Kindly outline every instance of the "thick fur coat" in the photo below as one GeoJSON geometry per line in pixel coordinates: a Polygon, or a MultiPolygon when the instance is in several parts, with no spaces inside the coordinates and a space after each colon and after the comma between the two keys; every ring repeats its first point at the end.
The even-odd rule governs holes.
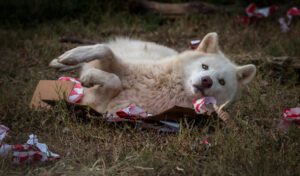
{"type": "Polygon", "coordinates": [[[55,68],[65,69],[72,68],[80,65],[82,67],[80,79],[82,83],[86,86],[82,103],[91,106],[99,112],[113,114],[118,110],[125,107],[133,103],[141,107],[151,114],[156,114],[175,105],[192,108],[192,102],[195,98],[199,98],[205,96],[212,96],[216,98],[218,105],[226,104],[234,99],[236,93],[241,86],[249,83],[255,75],[256,71],[256,67],[251,64],[242,66],[238,66],[232,62],[223,54],[219,48],[217,33],[209,33],[203,39],[198,48],[194,50],[190,50],[180,53],[170,48],[155,43],[129,39],[127,38],[119,38],[106,43],[86,46],[81,46],[68,51],[52,61],[49,65],[55,68]]]}

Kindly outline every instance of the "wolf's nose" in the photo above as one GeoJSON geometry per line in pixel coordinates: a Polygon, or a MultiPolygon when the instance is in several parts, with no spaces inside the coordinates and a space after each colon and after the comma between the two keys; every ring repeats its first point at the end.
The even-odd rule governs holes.
{"type": "Polygon", "coordinates": [[[208,76],[204,76],[203,78],[202,76],[201,83],[202,87],[205,88],[210,88],[211,87],[213,83],[212,79],[208,76]]]}

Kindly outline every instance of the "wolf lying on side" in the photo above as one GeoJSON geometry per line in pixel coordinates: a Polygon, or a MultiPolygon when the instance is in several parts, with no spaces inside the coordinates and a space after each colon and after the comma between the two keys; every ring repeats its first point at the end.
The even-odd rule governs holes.
{"type": "Polygon", "coordinates": [[[80,80],[85,87],[82,104],[88,105],[101,113],[113,114],[117,111],[133,103],[152,114],[156,114],[170,108],[175,104],[181,106],[191,108],[193,107],[192,100],[205,96],[212,96],[216,98],[218,105],[226,104],[232,100],[240,86],[248,84],[256,74],[256,67],[252,64],[241,66],[237,66],[232,62],[219,50],[218,37],[217,33],[209,33],[203,39],[198,48],[194,50],[190,50],[180,53],[170,48],[150,42],[141,41],[124,38],[119,38],[107,43],[84,46],[77,47],[66,52],[50,63],[50,66],[56,68],[72,68],[77,65],[82,65],[80,80]]]}

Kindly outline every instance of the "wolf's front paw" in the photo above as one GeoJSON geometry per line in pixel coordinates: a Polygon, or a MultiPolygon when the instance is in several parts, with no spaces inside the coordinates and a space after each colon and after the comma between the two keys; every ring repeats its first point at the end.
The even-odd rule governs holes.
{"type": "Polygon", "coordinates": [[[86,72],[80,76],[80,81],[84,87],[91,87],[95,85],[96,83],[94,76],[92,72],[94,71],[92,70],[90,70],[86,72]]]}

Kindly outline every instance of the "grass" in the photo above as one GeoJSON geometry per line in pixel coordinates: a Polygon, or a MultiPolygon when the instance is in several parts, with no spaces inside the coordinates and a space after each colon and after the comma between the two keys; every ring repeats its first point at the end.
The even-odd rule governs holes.
{"type": "Polygon", "coordinates": [[[25,142],[30,132],[38,135],[40,141],[46,143],[52,151],[59,153],[62,158],[55,163],[18,166],[13,166],[7,158],[0,159],[0,175],[298,175],[300,171],[299,128],[294,126],[285,134],[278,132],[276,128],[282,113],[283,108],[299,106],[300,98],[299,75],[288,68],[282,68],[279,73],[271,68],[262,64],[258,65],[258,74],[250,86],[245,89],[238,100],[228,108],[231,115],[241,129],[236,131],[221,126],[217,120],[210,120],[207,125],[203,126],[182,123],[183,127],[179,134],[158,134],[153,131],[139,131],[129,127],[115,127],[98,120],[93,120],[88,123],[79,122],[61,105],[48,110],[32,111],[28,106],[36,84],[41,79],[57,79],[61,74],[47,67],[49,61],[63,52],[77,45],[71,44],[62,44],[57,40],[64,35],[74,35],[84,38],[103,41],[115,36],[124,35],[148,40],[161,43],[180,50],[187,48],[189,40],[202,37],[208,32],[215,31],[219,33],[221,46],[225,53],[238,63],[246,63],[248,58],[258,58],[264,61],[267,57],[282,56],[299,56],[300,26],[297,20],[293,21],[292,29],[288,34],[281,33],[275,18],[254,25],[243,27],[237,24],[234,16],[203,16],[199,15],[183,17],[171,21],[161,17],[145,16],[130,16],[116,13],[114,17],[102,16],[97,23],[80,20],[58,20],[24,27],[18,24],[2,26],[0,30],[0,52],[1,56],[0,65],[0,123],[11,128],[11,132],[5,141],[12,144],[25,142]],[[200,143],[207,136],[212,145],[208,147],[200,143]],[[212,132],[210,127],[215,128],[212,132]]]}

